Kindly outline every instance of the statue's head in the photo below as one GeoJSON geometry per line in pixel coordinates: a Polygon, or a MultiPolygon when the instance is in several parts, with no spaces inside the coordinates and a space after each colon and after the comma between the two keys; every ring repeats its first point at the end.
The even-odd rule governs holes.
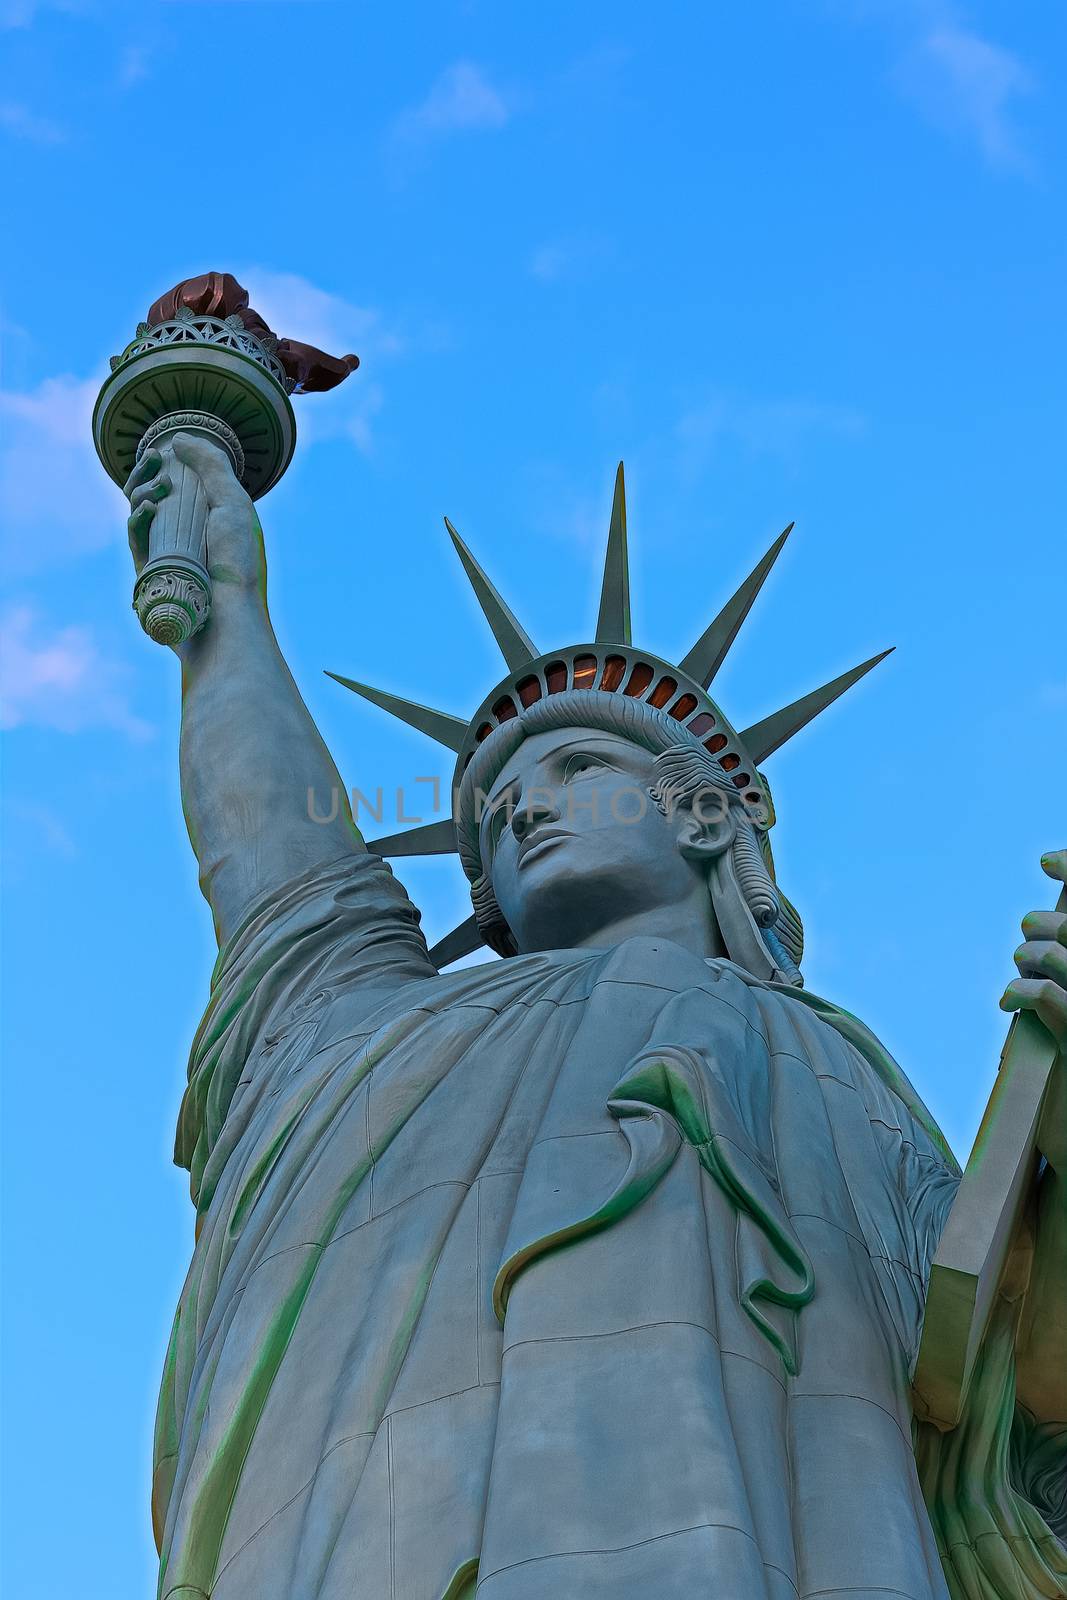
{"type": "Polygon", "coordinates": [[[705,948],[725,954],[740,943],[751,957],[756,941],[764,943],[766,961],[795,982],[803,946],[800,921],[774,885],[766,828],[770,809],[761,792],[746,802],[712,756],[666,712],[607,692],[574,688],[527,707],[478,747],[460,782],[456,806],[457,843],[483,939],[502,955],[592,942],[620,923],[653,931],[682,922],[706,930],[705,948]]]}
{"type": "Polygon", "coordinates": [[[596,639],[546,656],[539,653],[451,525],[449,532],[511,671],[468,722],[341,677],[339,681],[457,751],[453,825],[438,823],[376,843],[383,856],[456,849],[470,882],[474,917],[432,951],[441,965],[484,942],[503,955],[611,941],[618,931],[662,933],[684,908],[687,928],[701,928],[703,949],[726,955],[759,978],[799,984],[803,937],[800,919],[777,886],[769,839],[775,812],[760,763],[879,660],[877,656],[739,734],[707,690],[788,533],[788,528],[677,667],[633,647],[630,637],[624,494],[619,466],[596,639]]]}

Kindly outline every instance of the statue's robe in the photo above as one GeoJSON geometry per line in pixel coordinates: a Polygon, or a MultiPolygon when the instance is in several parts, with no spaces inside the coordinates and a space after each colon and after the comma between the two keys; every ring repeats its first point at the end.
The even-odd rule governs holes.
{"type": "Polygon", "coordinates": [[[918,1345],[925,1276],[959,1173],[904,1078],[873,1064],[858,1024],[833,1023],[795,992],[758,983],[729,961],[704,962],[668,941],[640,936],[611,949],[540,953],[439,976],[429,961],[414,910],[384,864],[362,856],[300,878],[257,907],[220,957],[210,1005],[195,1044],[177,1144],[198,1208],[196,1249],[175,1322],[157,1424],[156,1513],[163,1560],[160,1596],[178,1600],[454,1600],[648,1600],[941,1600],[948,1593],[916,1473],[908,1373],[918,1345]]]}

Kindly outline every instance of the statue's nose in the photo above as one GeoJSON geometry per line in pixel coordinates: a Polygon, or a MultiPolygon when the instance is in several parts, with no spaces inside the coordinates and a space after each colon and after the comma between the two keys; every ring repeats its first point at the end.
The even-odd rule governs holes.
{"type": "Polygon", "coordinates": [[[512,815],[511,824],[513,831],[520,842],[537,827],[560,819],[561,813],[553,795],[548,789],[532,787],[521,795],[512,815]]]}

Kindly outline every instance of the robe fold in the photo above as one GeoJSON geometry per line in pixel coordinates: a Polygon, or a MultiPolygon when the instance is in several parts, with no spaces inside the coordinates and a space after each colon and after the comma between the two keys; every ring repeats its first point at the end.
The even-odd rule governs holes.
{"type": "Polygon", "coordinates": [[[257,906],[221,956],[191,1062],[175,1157],[191,1169],[198,1237],[168,1353],[157,1424],[154,1498],[163,1600],[641,1600],[888,1600],[945,1600],[948,1590],[915,1468],[909,1378],[921,1328],[924,1282],[959,1172],[910,1087],[854,1018],[658,938],[635,937],[612,949],[543,952],[440,976],[429,961],[415,911],[385,865],[366,855],[305,875],[257,906]]]}

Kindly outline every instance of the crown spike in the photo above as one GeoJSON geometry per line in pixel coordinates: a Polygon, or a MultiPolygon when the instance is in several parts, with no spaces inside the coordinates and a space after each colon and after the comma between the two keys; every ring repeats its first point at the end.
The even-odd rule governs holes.
{"type": "Polygon", "coordinates": [[[509,669],[514,673],[538,656],[539,652],[519,623],[450,521],[444,517],[446,527],[479,603],[509,669]]]}
{"type": "Polygon", "coordinates": [[[430,959],[439,970],[466,955],[478,949],[484,942],[476,917],[472,915],[454,929],[430,949],[429,954],[430,959]]]}
{"type": "Polygon", "coordinates": [[[777,539],[766,554],[726,604],[679,665],[682,671],[700,682],[705,689],[709,688],[793,527],[792,521],[777,539]]]}
{"type": "Polygon", "coordinates": [[[401,698],[328,671],[326,675],[458,754],[462,747],[467,728],[465,720],[401,698]]]}
{"type": "Polygon", "coordinates": [[[457,850],[455,827],[451,817],[367,842],[367,850],[383,858],[391,858],[407,856],[434,855],[453,853],[457,850]]]}
{"type": "Polygon", "coordinates": [[[785,743],[888,655],[893,647],[877,655],[745,730],[739,736],[753,762],[758,765],[785,743]]]}
{"type": "Polygon", "coordinates": [[[595,635],[595,641],[629,645],[631,641],[631,627],[625,497],[624,468],[621,460],[617,471],[611,515],[599,613],[595,635]]]}

